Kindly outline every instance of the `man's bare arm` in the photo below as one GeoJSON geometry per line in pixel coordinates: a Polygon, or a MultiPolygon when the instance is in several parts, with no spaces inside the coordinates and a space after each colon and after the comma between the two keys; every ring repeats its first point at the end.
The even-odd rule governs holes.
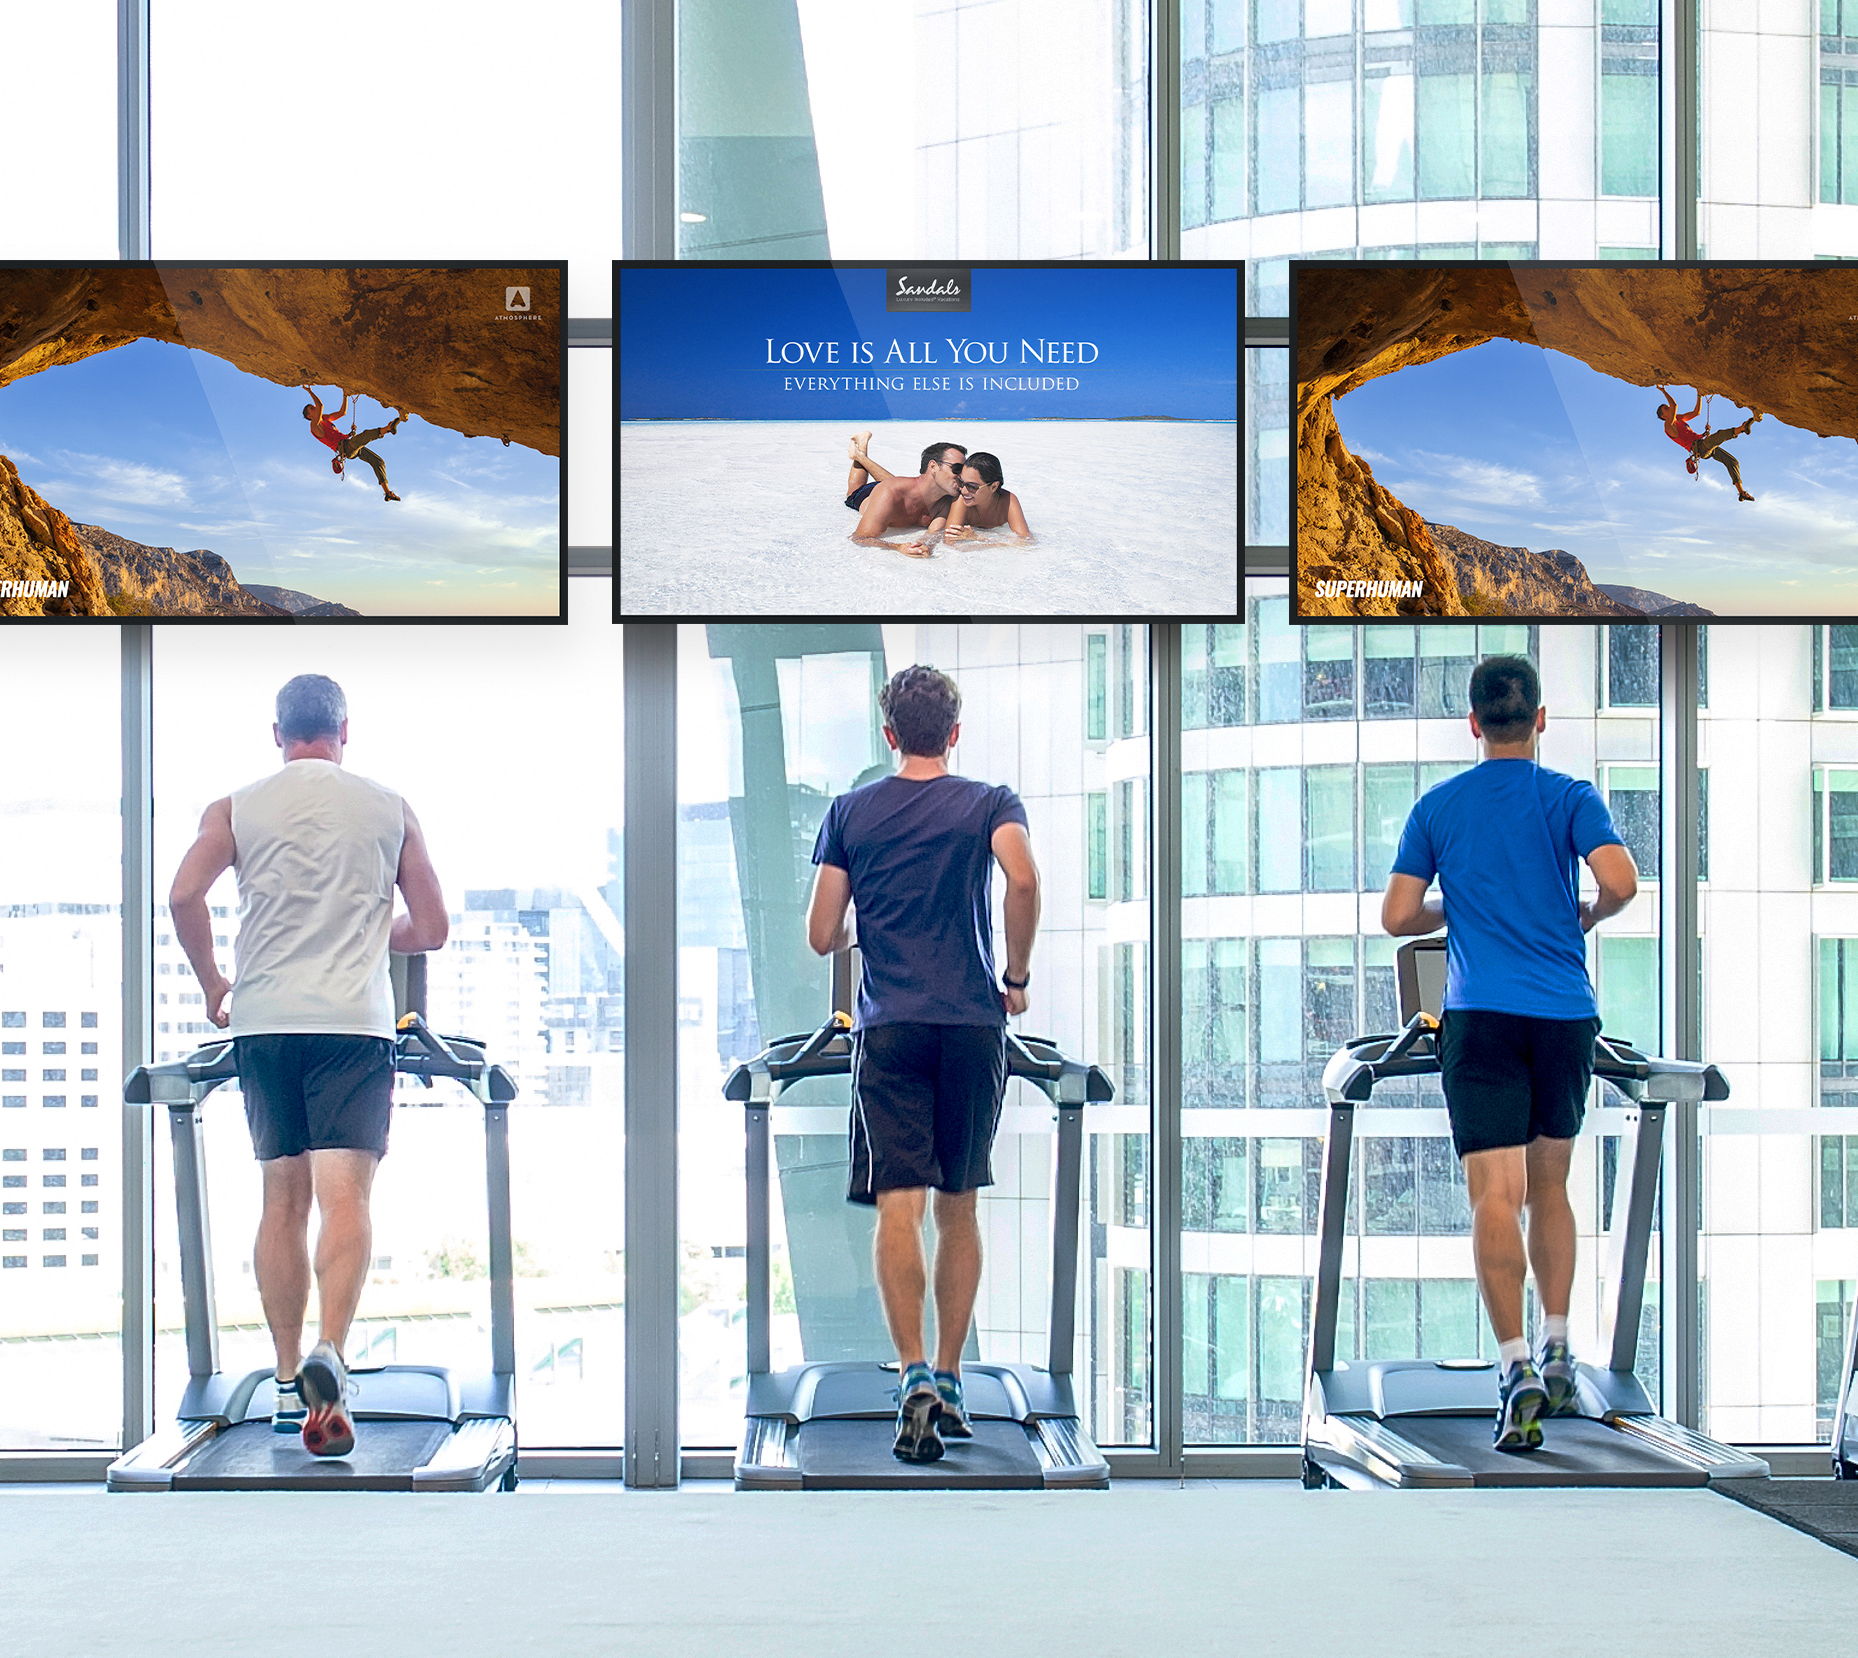
{"type": "Polygon", "coordinates": [[[1438,931],[1446,925],[1442,904],[1428,904],[1425,899],[1430,883],[1414,876],[1395,873],[1389,876],[1384,896],[1381,921],[1384,931],[1391,936],[1421,936],[1438,931]]]}
{"type": "Polygon", "coordinates": [[[406,910],[393,916],[389,948],[396,953],[407,955],[439,950],[449,937],[449,918],[438,878],[430,860],[422,830],[411,807],[403,802],[404,832],[396,882],[407,905],[406,910]]]}
{"type": "Polygon", "coordinates": [[[216,965],[211,918],[205,898],[215,882],[235,862],[236,850],[231,827],[229,798],[222,798],[205,809],[196,839],[180,863],[170,891],[170,910],[176,934],[203,990],[208,1021],[224,1029],[230,1020],[226,1000],[231,985],[216,965]]]}
{"type": "Polygon", "coordinates": [[[823,863],[818,866],[807,918],[809,947],[818,955],[826,956],[851,948],[853,943],[853,922],[850,907],[851,894],[848,871],[838,866],[823,863]]]}
{"type": "MultiPolygon", "coordinates": [[[[1004,977],[1018,980],[1029,978],[1031,955],[1040,915],[1040,880],[1025,825],[1006,822],[995,829],[989,843],[1007,881],[1003,907],[1007,947],[1004,977]]],[[[1028,1004],[1028,991],[1007,989],[1003,997],[1008,1014],[1024,1013],[1028,1004]]]]}
{"type": "Polygon", "coordinates": [[[1600,889],[1596,899],[1579,905],[1583,933],[1590,930],[1601,921],[1621,912],[1636,896],[1638,871],[1631,854],[1623,845],[1611,843],[1596,848],[1585,859],[1600,889]]]}

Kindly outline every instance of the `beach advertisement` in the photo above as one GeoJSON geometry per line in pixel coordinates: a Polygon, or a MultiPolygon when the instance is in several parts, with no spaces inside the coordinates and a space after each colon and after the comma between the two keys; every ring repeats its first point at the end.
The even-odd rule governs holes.
{"type": "Polygon", "coordinates": [[[1784,264],[1360,262],[1292,262],[1290,277],[1295,376],[1292,606],[1295,616],[1807,620],[1858,615],[1858,381],[1850,368],[1858,324],[1858,268],[1838,263],[1784,264]]]}
{"type": "Polygon", "coordinates": [[[618,617],[856,615],[1234,615],[1238,608],[1240,495],[1238,420],[1240,269],[1236,264],[724,264],[623,263],[616,267],[618,492],[615,603],[618,617]]]}
{"type": "Polygon", "coordinates": [[[563,619],[565,615],[564,265],[298,265],[258,267],[160,262],[83,266],[0,264],[0,619],[286,621],[563,619]]]}

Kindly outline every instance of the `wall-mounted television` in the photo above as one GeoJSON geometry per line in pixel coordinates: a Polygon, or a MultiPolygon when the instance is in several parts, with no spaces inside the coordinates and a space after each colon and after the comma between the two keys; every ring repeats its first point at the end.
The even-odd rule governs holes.
{"type": "Polygon", "coordinates": [[[732,263],[710,261],[616,265],[617,616],[1234,615],[1238,604],[1240,493],[1238,384],[1241,271],[1235,263],[732,263]]]}
{"type": "Polygon", "coordinates": [[[565,619],[565,264],[242,264],[158,262],[78,265],[0,263],[0,618],[57,621],[146,619],[263,622],[565,619]]]}
{"type": "Polygon", "coordinates": [[[1858,615],[1858,381],[1850,368],[1858,326],[1858,269],[1844,263],[1291,262],[1290,281],[1295,390],[1292,430],[1293,614],[1299,618],[1503,618],[1635,621],[1811,619],[1858,615]]]}

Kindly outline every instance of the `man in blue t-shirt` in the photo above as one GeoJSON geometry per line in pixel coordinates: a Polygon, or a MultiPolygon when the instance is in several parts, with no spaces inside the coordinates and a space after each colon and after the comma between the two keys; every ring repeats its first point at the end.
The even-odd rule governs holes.
{"type": "Polygon", "coordinates": [[[1494,1442],[1501,1451],[1531,1451],[1543,1444],[1539,1417],[1578,1414],[1567,1321],[1577,1233],[1565,1185],[1592,1072],[1593,1041],[1601,1026],[1586,969],[1584,933],[1633,900],[1638,872],[1594,786],[1537,765],[1535,748],[1546,723],[1536,669],[1525,657],[1501,656],[1481,661],[1470,679],[1471,731],[1482,743],[1484,762],[1426,792],[1407,819],[1383,899],[1382,924],[1390,935],[1425,935],[1449,924],[1444,1012],[1439,1040],[1443,1089],[1471,1203],[1474,1257],[1479,1286],[1499,1347],[1501,1390],[1494,1442]],[[1522,1328],[1525,1264],[1534,1268],[1543,1318],[1535,1360],[1522,1328]],[[1585,859],[1599,887],[1594,901],[1579,900],[1577,861],[1585,859]],[[1442,904],[1425,901],[1433,877],[1441,879],[1442,904]],[[1526,1257],[1520,1215],[1528,1214],[1526,1257]]]}
{"type": "Polygon", "coordinates": [[[875,1275],[902,1372],[895,1454],[913,1462],[941,1457],[944,1437],[973,1437],[963,1409],[959,1364],[981,1275],[977,1188],[992,1183],[990,1156],[1005,1088],[1005,1018],[1026,1011],[1030,956],[1039,916],[1039,877],[1031,853],[1025,808],[1013,790],[950,775],[947,756],[959,733],[960,695],[952,679],[931,667],[913,666],[896,674],[879,695],[886,741],[903,760],[897,772],[837,797],[829,808],[812,855],[818,869],[808,916],[809,945],[821,956],[852,947],[854,910],[863,966],[853,1029],[850,1201],[876,1205],[875,1275]],[[929,1187],[935,1187],[936,1364],[929,1366],[922,1337],[925,1272],[921,1232],[929,1187]],[[1006,965],[996,983],[990,893],[995,860],[1005,875],[1006,965]]]}

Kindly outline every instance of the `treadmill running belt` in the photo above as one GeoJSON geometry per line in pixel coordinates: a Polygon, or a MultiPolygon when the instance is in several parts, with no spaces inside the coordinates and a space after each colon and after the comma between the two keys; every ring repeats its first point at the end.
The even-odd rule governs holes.
{"type": "Polygon", "coordinates": [[[217,1434],[177,1468],[172,1481],[173,1489],[216,1490],[262,1489],[281,1486],[411,1490],[411,1472],[426,1463],[436,1448],[452,1433],[451,1423],[443,1421],[361,1421],[356,1424],[356,1447],[347,1458],[319,1458],[307,1454],[298,1435],[276,1435],[268,1419],[238,1424],[217,1434]]]}
{"type": "Polygon", "coordinates": [[[1497,1452],[1492,1445],[1492,1416],[1411,1416],[1389,1418],[1387,1427],[1442,1460],[1468,1468],[1476,1486],[1703,1486],[1708,1476],[1620,1430],[1589,1418],[1557,1418],[1543,1421],[1544,1448],[1531,1454],[1497,1452]]]}
{"type": "Polygon", "coordinates": [[[1042,1489],[1043,1470],[1024,1429],[1018,1422],[976,1421],[972,1441],[948,1441],[945,1457],[930,1463],[910,1463],[894,1457],[891,1448],[895,1428],[891,1420],[816,1419],[801,1425],[794,1436],[794,1451],[806,1489],[934,1488],[1042,1489]]]}

